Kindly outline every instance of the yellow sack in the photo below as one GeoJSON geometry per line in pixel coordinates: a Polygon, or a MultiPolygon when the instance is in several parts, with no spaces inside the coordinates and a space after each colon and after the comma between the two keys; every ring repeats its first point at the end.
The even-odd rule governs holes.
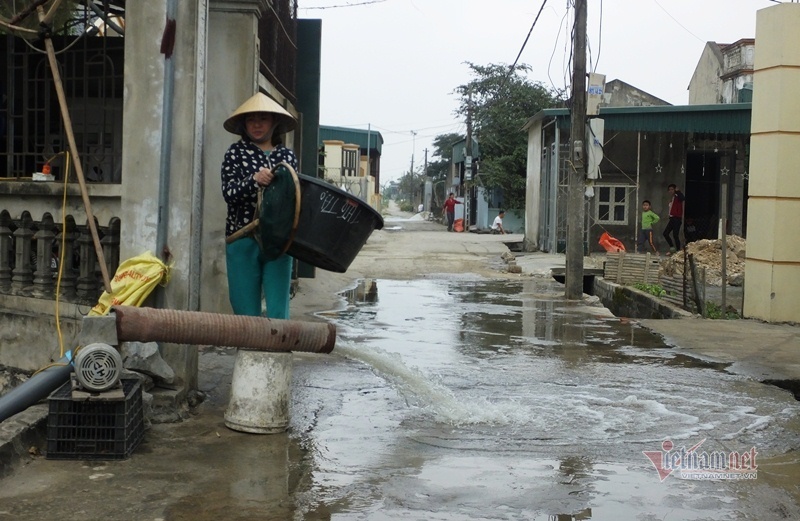
{"type": "Polygon", "coordinates": [[[89,312],[88,316],[99,316],[108,314],[111,307],[117,305],[140,306],[158,284],[165,285],[169,279],[169,267],[149,252],[144,253],[124,261],[119,265],[114,277],[110,282],[112,293],[103,292],[97,304],[89,312]]]}

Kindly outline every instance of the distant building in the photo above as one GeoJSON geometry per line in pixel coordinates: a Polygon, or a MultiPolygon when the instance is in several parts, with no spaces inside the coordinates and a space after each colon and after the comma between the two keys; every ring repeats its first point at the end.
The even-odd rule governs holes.
{"type": "MultiPolygon", "coordinates": [[[[676,183],[687,195],[685,222],[690,223],[696,231],[683,238],[687,241],[717,237],[721,174],[729,174],[730,194],[727,209],[730,232],[744,236],[746,228],[746,209],[748,149],[746,145],[750,132],[750,104],[722,106],[718,103],[690,106],[674,106],[618,79],[606,83],[598,117],[604,121],[603,135],[595,136],[602,146],[602,159],[598,168],[599,177],[589,183],[594,195],[587,197],[586,247],[588,251],[602,251],[597,239],[605,230],[622,241],[630,251],[634,251],[641,200],[648,199],[657,213],[664,215],[667,210],[667,184],[676,183]]],[[[557,252],[566,251],[568,177],[571,164],[568,159],[570,127],[569,109],[552,108],[541,111],[529,119],[524,128],[529,135],[524,249],[557,252]]],[[[701,59],[703,74],[695,77],[713,78],[715,74],[715,46],[707,46],[701,59]]],[[[725,77],[735,85],[736,74],[723,74],[725,62],[731,71],[740,71],[733,46],[726,46],[729,57],[720,61],[719,78],[725,77]]],[[[747,56],[745,45],[738,47],[739,56],[747,56]]]]}
{"type": "Polygon", "coordinates": [[[690,105],[705,104],[724,104],[748,102],[752,101],[753,72],[755,48],[755,40],[751,38],[746,38],[731,44],[719,44],[715,42],[707,42],[696,67],[688,88],[690,105]]]}
{"type": "Polygon", "coordinates": [[[380,160],[383,142],[383,138],[380,132],[360,129],[320,125],[319,129],[320,151],[318,166],[319,176],[355,196],[360,198],[379,211],[381,206],[380,185],[380,160]]]}
{"type": "Polygon", "coordinates": [[[643,106],[658,106],[671,105],[669,103],[618,79],[606,82],[602,101],[600,107],[620,107],[643,106]]]}

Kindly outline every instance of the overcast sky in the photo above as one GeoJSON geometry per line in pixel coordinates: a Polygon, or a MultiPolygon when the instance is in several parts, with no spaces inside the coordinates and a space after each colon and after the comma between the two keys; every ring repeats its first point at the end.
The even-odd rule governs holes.
{"type": "MultiPolygon", "coordinates": [[[[465,132],[465,124],[453,114],[458,102],[453,89],[471,80],[466,60],[478,64],[513,64],[543,2],[538,0],[299,0],[298,17],[322,19],[321,124],[378,130],[385,140],[381,162],[381,183],[398,178],[410,168],[413,154],[415,168],[423,163],[426,147],[431,154],[433,137],[448,132],[465,132]]],[[[688,103],[688,85],[706,41],[728,43],[755,36],[756,11],[776,4],[770,0],[589,0],[588,32],[590,69],[605,75],[607,80],[619,79],[675,105],[688,103]]],[[[569,33],[574,17],[574,10],[567,11],[568,0],[548,0],[518,62],[532,66],[529,79],[560,88],[568,86],[569,33]]]]}

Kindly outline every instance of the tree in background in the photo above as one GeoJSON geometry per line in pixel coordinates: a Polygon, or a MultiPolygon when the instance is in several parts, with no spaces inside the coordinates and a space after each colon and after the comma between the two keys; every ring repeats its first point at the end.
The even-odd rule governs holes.
{"type": "Polygon", "coordinates": [[[431,208],[438,216],[445,199],[446,183],[452,159],[452,147],[456,143],[466,138],[463,134],[453,133],[447,133],[436,136],[433,141],[433,145],[434,149],[431,155],[432,159],[428,164],[427,175],[431,179],[433,188],[433,199],[431,208]]]}
{"type": "Polygon", "coordinates": [[[456,113],[466,120],[470,110],[473,126],[473,136],[479,142],[481,154],[479,169],[479,182],[488,189],[497,188],[502,189],[505,208],[522,209],[525,204],[526,168],[527,162],[527,134],[521,130],[527,119],[543,109],[562,105],[563,92],[548,89],[540,82],[533,82],[523,75],[532,69],[527,65],[518,65],[510,73],[507,65],[500,64],[478,65],[466,62],[475,78],[468,83],[457,87],[456,91],[461,97],[456,113]]]}
{"type": "Polygon", "coordinates": [[[403,175],[397,182],[396,187],[396,200],[400,209],[409,212],[416,212],[417,205],[421,202],[424,191],[425,177],[422,171],[424,166],[419,166],[415,172],[407,171],[403,175]]]}

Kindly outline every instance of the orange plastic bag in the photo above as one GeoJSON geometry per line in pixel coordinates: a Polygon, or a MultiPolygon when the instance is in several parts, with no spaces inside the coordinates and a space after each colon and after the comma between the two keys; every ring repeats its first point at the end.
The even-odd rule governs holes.
{"type": "Polygon", "coordinates": [[[622,243],[622,242],[612,236],[606,232],[605,232],[600,236],[599,243],[608,252],[614,252],[627,251],[622,243]]]}
{"type": "Polygon", "coordinates": [[[463,219],[456,219],[454,222],[453,228],[455,232],[463,232],[464,230],[464,223],[463,219]]]}

